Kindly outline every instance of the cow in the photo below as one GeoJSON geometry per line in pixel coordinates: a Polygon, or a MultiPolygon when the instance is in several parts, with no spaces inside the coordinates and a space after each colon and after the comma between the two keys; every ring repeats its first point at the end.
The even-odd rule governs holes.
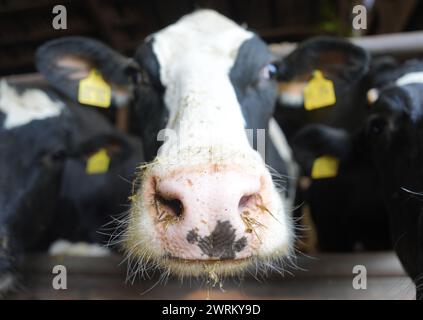
{"type": "Polygon", "coordinates": [[[137,189],[132,198],[132,207],[125,223],[124,244],[128,259],[139,264],[138,270],[148,269],[151,265],[165,274],[184,276],[232,275],[253,269],[279,268],[277,262],[293,255],[294,231],[290,213],[295,184],[296,168],[288,145],[280,128],[272,117],[276,99],[276,78],[277,68],[265,43],[256,35],[213,10],[203,9],[184,16],[175,23],[149,36],[139,46],[133,58],[123,56],[99,41],[82,37],[70,37],[53,40],[40,47],[36,55],[38,69],[56,88],[74,100],[78,99],[78,84],[95,68],[111,88],[111,98],[115,106],[130,101],[133,128],[142,138],[147,163],[139,168],[137,189]]]}
{"type": "Polygon", "coordinates": [[[298,208],[297,216],[303,215],[303,203],[307,204],[316,229],[319,250],[324,251],[347,252],[357,250],[387,250],[391,247],[388,218],[381,194],[371,191],[380,189],[376,173],[365,158],[350,158],[348,152],[329,138],[333,136],[342,141],[343,137],[358,131],[366,114],[367,92],[379,72],[393,65],[395,61],[387,57],[372,60],[365,50],[344,39],[320,36],[304,41],[279,64],[279,83],[280,95],[276,111],[276,119],[285,130],[296,159],[302,170],[297,197],[298,208]],[[315,71],[320,71],[325,79],[332,82],[335,99],[332,103],[314,108],[306,107],[305,90],[312,83],[315,71]],[[313,177],[313,166],[322,157],[328,156],[337,159],[339,167],[333,177],[313,177]]]}
{"type": "Polygon", "coordinates": [[[23,86],[11,85],[3,80],[0,84],[0,233],[0,294],[6,294],[16,288],[16,279],[20,266],[28,252],[46,250],[55,240],[62,239],[95,243],[105,243],[109,237],[101,234],[101,227],[112,220],[110,216],[119,214],[126,210],[127,198],[131,194],[133,172],[139,162],[143,161],[142,146],[138,140],[119,133],[100,115],[92,110],[72,104],[50,90],[41,89],[31,85],[23,86]],[[92,174],[86,172],[87,160],[100,149],[105,150],[110,158],[108,172],[92,174]]]}
{"type": "Polygon", "coordinates": [[[390,217],[390,227],[394,248],[405,269],[416,285],[416,299],[423,299],[423,212],[422,197],[421,193],[423,189],[422,163],[423,151],[422,145],[423,103],[423,60],[410,60],[392,70],[380,73],[375,79],[375,86],[372,90],[372,102],[361,133],[361,144],[365,145],[376,171],[378,172],[384,198],[390,217]]]}
{"type": "Polygon", "coordinates": [[[382,193],[380,192],[381,184],[377,174],[366,152],[360,150],[361,144],[355,143],[349,140],[359,131],[360,126],[353,133],[349,133],[345,128],[336,128],[321,124],[309,124],[297,133],[292,142],[296,160],[303,169],[303,176],[311,177],[315,161],[321,157],[332,157],[338,160],[336,175],[332,177],[311,179],[308,186],[299,191],[300,200],[308,204],[316,228],[319,250],[326,252],[348,252],[360,250],[373,251],[392,249],[389,225],[389,220],[382,193]],[[350,150],[350,145],[356,145],[357,150],[350,150]]]}
{"type": "MultiPolygon", "coordinates": [[[[389,222],[390,240],[404,268],[416,285],[416,299],[423,299],[423,284],[422,215],[422,200],[421,193],[422,189],[421,164],[422,155],[421,140],[422,116],[423,62],[418,60],[412,60],[399,65],[388,62],[377,67],[378,73],[371,76],[369,95],[369,106],[360,126],[356,131],[351,133],[344,129],[330,127],[323,125],[310,125],[302,133],[304,139],[313,137],[325,152],[337,156],[346,167],[351,162],[360,163],[372,170],[369,174],[372,178],[376,173],[376,181],[370,188],[365,185],[368,180],[360,186],[364,191],[381,198],[385,205],[389,222]],[[390,65],[394,68],[385,67],[390,65]]],[[[356,225],[357,228],[366,228],[366,225],[356,225]]]]}
{"type": "Polygon", "coordinates": [[[14,274],[17,267],[21,263],[24,251],[32,250],[37,244],[50,225],[58,199],[63,156],[68,142],[69,129],[66,124],[68,115],[63,105],[53,100],[45,93],[35,90],[27,90],[21,93],[2,80],[0,87],[0,111],[3,119],[0,131],[0,229],[0,292],[7,292],[14,285],[14,274]]]}
{"type": "Polygon", "coordinates": [[[279,96],[275,117],[286,133],[287,138],[290,143],[297,132],[309,124],[323,124],[335,127],[341,127],[353,132],[360,124],[365,113],[366,95],[368,89],[367,80],[371,66],[371,57],[367,51],[345,39],[326,36],[317,36],[301,42],[296,49],[283,59],[278,65],[279,71],[278,76],[279,96]],[[333,83],[333,89],[335,96],[335,100],[332,104],[324,105],[314,108],[305,108],[304,90],[312,78],[315,71],[320,71],[323,77],[333,83]]]}

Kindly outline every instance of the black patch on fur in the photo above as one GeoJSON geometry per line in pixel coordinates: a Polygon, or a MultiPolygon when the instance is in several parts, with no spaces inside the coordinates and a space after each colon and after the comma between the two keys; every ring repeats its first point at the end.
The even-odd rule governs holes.
{"type": "Polygon", "coordinates": [[[216,226],[213,232],[208,236],[204,237],[200,237],[194,229],[187,233],[187,241],[192,244],[196,243],[203,253],[211,257],[217,257],[223,260],[228,259],[234,259],[236,252],[240,252],[246,247],[247,243],[246,237],[243,237],[235,241],[235,230],[229,221],[218,221],[216,226]]]}
{"type": "Polygon", "coordinates": [[[197,232],[193,229],[194,230],[189,231],[186,238],[187,238],[187,241],[191,244],[195,244],[193,243],[197,242],[199,237],[197,232]]]}
{"type": "Polygon", "coordinates": [[[141,136],[143,142],[146,161],[150,161],[154,159],[163,141],[157,141],[157,136],[159,131],[166,127],[169,115],[168,111],[163,100],[163,96],[166,89],[162,84],[160,80],[160,65],[156,56],[153,50],[153,46],[154,38],[140,45],[134,57],[135,60],[147,74],[151,85],[149,86],[136,86],[134,94],[134,106],[131,117],[131,132],[141,136]]]}
{"type": "Polygon", "coordinates": [[[230,79],[235,91],[239,103],[248,128],[253,129],[266,129],[269,121],[274,111],[277,96],[276,81],[264,79],[260,76],[261,69],[271,62],[272,57],[265,43],[259,37],[256,36],[244,42],[239,48],[236,60],[230,72],[230,79]]]}
{"type": "MultiPolygon", "coordinates": [[[[246,128],[253,129],[253,143],[252,147],[257,151],[257,129],[266,129],[266,137],[265,141],[266,145],[266,163],[282,175],[289,175],[285,161],[281,158],[268,134],[268,123],[274,112],[277,95],[276,81],[269,79],[263,79],[260,75],[260,70],[272,61],[272,57],[265,43],[259,37],[256,36],[246,41],[240,46],[236,60],[230,72],[230,79],[236,93],[237,99],[240,105],[243,116],[246,122],[246,128]]],[[[289,185],[294,182],[288,179],[286,183],[286,196],[291,197],[289,192],[293,187],[289,185]]]]}

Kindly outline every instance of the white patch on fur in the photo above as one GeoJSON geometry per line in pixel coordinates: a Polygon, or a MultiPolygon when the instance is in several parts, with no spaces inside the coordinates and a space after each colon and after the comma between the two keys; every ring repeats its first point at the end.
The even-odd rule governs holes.
{"type": "Polygon", "coordinates": [[[279,103],[285,106],[285,107],[296,108],[296,109],[303,108],[304,104],[304,98],[302,94],[294,94],[286,92],[281,92],[279,95],[278,100],[279,98],[279,103]]]}
{"type": "Polygon", "coordinates": [[[50,256],[76,256],[99,257],[110,256],[110,250],[104,247],[97,244],[93,244],[82,242],[73,243],[66,240],[58,240],[50,246],[48,251],[50,256]]]}
{"type": "Polygon", "coordinates": [[[210,146],[214,142],[234,143],[245,147],[248,143],[244,130],[244,119],[233,87],[230,81],[229,73],[235,62],[239,49],[243,42],[253,37],[253,33],[245,30],[227,18],[211,10],[200,10],[184,17],[174,24],[155,34],[153,48],[160,64],[161,80],[166,89],[165,102],[170,114],[169,121],[167,127],[177,131],[179,138],[183,140],[184,145],[192,147],[199,146],[210,146]],[[185,127],[178,125],[185,122],[185,127]]]}
{"type": "Polygon", "coordinates": [[[290,147],[282,130],[276,120],[272,117],[269,121],[269,135],[277,150],[281,157],[286,161],[290,162],[294,162],[292,151],[290,147]]]}
{"type": "Polygon", "coordinates": [[[16,89],[8,85],[6,81],[2,80],[0,83],[0,111],[6,114],[6,118],[4,124],[4,129],[10,129],[27,124],[34,120],[41,120],[46,118],[59,116],[64,107],[62,102],[54,101],[43,91],[38,89],[28,89],[19,94],[16,89]]]}
{"type": "MultiPolygon", "coordinates": [[[[272,117],[269,122],[269,136],[271,140],[274,144],[277,151],[283,160],[287,167],[288,176],[287,179],[294,180],[298,178],[299,168],[295,161],[293,157],[292,149],[290,147],[282,130],[275,119],[272,117]]],[[[287,208],[291,208],[294,202],[295,198],[295,194],[296,184],[291,181],[291,190],[289,190],[289,194],[293,196],[289,199],[285,199],[287,208]]]]}
{"type": "Polygon", "coordinates": [[[423,83],[423,72],[412,72],[402,76],[402,77],[396,80],[396,85],[400,86],[404,86],[410,84],[419,83],[423,83]]]}

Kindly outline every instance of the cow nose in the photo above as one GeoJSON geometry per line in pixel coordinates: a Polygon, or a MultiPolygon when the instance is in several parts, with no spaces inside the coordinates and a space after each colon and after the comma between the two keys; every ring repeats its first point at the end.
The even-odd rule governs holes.
{"type": "Polygon", "coordinates": [[[249,256],[257,245],[258,235],[264,227],[260,222],[260,218],[266,205],[265,201],[266,177],[247,170],[221,168],[214,167],[191,170],[185,170],[167,175],[154,177],[154,193],[153,197],[156,227],[165,251],[169,256],[178,258],[199,260],[244,258],[249,256]]]}

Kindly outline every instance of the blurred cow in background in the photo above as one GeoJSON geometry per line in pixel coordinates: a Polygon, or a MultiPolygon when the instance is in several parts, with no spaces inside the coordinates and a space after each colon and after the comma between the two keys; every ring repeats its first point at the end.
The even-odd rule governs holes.
{"type": "MultiPolygon", "coordinates": [[[[346,148],[338,142],[348,138],[348,134],[358,131],[366,114],[367,94],[369,87],[369,77],[376,72],[376,63],[371,61],[369,54],[363,49],[343,39],[323,37],[317,37],[303,42],[281,62],[279,81],[280,96],[275,117],[287,133],[287,137],[293,148],[295,157],[302,169],[302,175],[307,178],[300,179],[297,204],[307,203],[317,231],[319,248],[324,251],[381,250],[391,248],[387,215],[381,195],[378,191],[380,187],[376,173],[365,158],[350,158],[346,148]],[[307,98],[306,91],[315,79],[315,71],[320,72],[324,81],[331,81],[334,96],[332,102],[313,105],[315,97],[307,98]],[[336,161],[333,175],[324,177],[313,177],[313,169],[318,161],[330,157],[336,161]],[[335,136],[340,140],[329,143],[328,136],[335,136]]],[[[387,64],[378,63],[378,70],[387,64]]],[[[297,214],[301,215],[302,206],[297,214]]],[[[325,96],[325,91],[318,94],[325,96]]]]}
{"type": "Polygon", "coordinates": [[[374,87],[371,92],[371,105],[359,142],[366,147],[375,169],[379,175],[381,190],[389,212],[391,231],[394,248],[407,272],[416,284],[418,299],[423,299],[423,60],[411,60],[393,69],[389,69],[378,73],[374,80],[374,87]]]}
{"type": "MultiPolygon", "coordinates": [[[[311,137],[318,142],[322,149],[337,156],[346,167],[351,162],[360,163],[377,174],[375,183],[371,189],[363,183],[360,189],[372,196],[379,195],[383,200],[387,211],[391,241],[405,269],[416,284],[417,294],[417,299],[423,299],[423,239],[422,234],[423,228],[422,219],[423,199],[422,195],[423,187],[422,165],[423,161],[423,143],[422,139],[423,117],[423,62],[416,60],[408,61],[401,65],[397,65],[387,59],[377,66],[378,72],[372,76],[370,81],[369,100],[370,105],[358,131],[350,133],[343,129],[336,129],[322,125],[312,125],[303,131],[301,139],[306,140],[311,137]]],[[[380,231],[375,225],[374,233],[379,235],[380,231]]],[[[356,228],[367,228],[366,224],[356,228]]]]}
{"type": "Polygon", "coordinates": [[[105,243],[109,237],[100,235],[101,227],[111,220],[111,215],[120,214],[126,210],[127,199],[131,192],[131,183],[136,165],[143,161],[142,148],[140,142],[117,132],[102,116],[91,110],[65,102],[52,92],[30,87],[11,86],[4,81],[0,82],[0,191],[0,292],[6,292],[14,286],[14,277],[26,253],[47,248],[56,239],[105,243]],[[108,168],[103,173],[87,174],[87,160],[99,150],[105,150],[109,161],[108,168]]]}

